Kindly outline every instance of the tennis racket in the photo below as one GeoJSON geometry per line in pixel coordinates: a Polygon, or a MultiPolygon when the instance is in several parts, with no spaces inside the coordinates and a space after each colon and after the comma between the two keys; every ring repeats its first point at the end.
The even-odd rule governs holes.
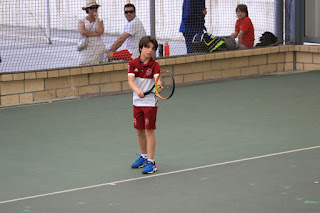
{"type": "Polygon", "coordinates": [[[172,97],[173,94],[175,89],[175,81],[172,73],[168,71],[161,71],[158,77],[156,78],[155,83],[152,88],[148,91],[144,93],[145,96],[151,93],[153,93],[157,95],[160,98],[164,100],[166,100],[172,97]]]}

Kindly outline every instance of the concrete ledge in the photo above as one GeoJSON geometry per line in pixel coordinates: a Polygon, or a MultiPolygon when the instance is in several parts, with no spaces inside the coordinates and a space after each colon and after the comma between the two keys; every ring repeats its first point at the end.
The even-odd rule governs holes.
{"type": "MultiPolygon", "coordinates": [[[[175,75],[176,83],[180,85],[187,85],[195,83],[204,83],[210,81],[225,80],[237,78],[243,78],[260,76],[292,70],[295,66],[297,70],[304,71],[320,69],[320,46],[288,45],[269,47],[244,50],[229,51],[203,54],[196,54],[156,59],[160,65],[162,70],[169,70],[175,75]]],[[[10,106],[22,104],[34,104],[79,98],[90,96],[117,94],[131,92],[127,82],[127,74],[128,62],[116,63],[77,67],[66,68],[55,70],[43,70],[27,72],[11,73],[0,73],[0,106],[10,106]]]]}

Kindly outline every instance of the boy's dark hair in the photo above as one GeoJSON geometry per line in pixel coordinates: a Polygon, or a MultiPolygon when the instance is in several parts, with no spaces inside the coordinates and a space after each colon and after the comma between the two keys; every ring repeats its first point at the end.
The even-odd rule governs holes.
{"type": "Polygon", "coordinates": [[[151,36],[146,36],[142,37],[139,43],[139,48],[140,54],[143,47],[147,47],[150,42],[154,45],[155,51],[156,51],[158,47],[158,43],[155,37],[151,36]]]}
{"type": "Polygon", "coordinates": [[[126,8],[133,7],[134,9],[134,11],[136,11],[135,6],[133,4],[129,3],[125,5],[124,8],[125,9],[126,8]]]}
{"type": "Polygon", "coordinates": [[[244,4],[239,4],[238,6],[237,4],[236,12],[236,14],[238,10],[242,12],[245,12],[246,13],[246,17],[250,16],[248,14],[248,9],[246,5],[244,4]]]}

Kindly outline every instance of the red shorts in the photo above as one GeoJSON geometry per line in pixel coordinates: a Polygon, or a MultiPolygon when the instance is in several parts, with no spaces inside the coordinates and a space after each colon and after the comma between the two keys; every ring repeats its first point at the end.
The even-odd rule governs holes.
{"type": "Polygon", "coordinates": [[[134,128],[139,129],[156,129],[156,123],[157,111],[157,107],[141,107],[133,106],[134,127],[134,128]]]}

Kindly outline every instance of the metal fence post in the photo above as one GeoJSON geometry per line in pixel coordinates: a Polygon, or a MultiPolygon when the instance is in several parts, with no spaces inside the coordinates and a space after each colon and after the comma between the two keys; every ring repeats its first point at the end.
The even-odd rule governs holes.
{"type": "Polygon", "coordinates": [[[284,17],[283,19],[284,12],[283,14],[284,6],[284,1],[282,0],[275,0],[274,3],[275,12],[274,23],[275,28],[274,30],[276,35],[278,39],[278,41],[283,41],[283,21],[284,17]]]}
{"type": "Polygon", "coordinates": [[[150,34],[155,37],[156,36],[155,29],[155,0],[150,0],[150,34]]]}
{"type": "Polygon", "coordinates": [[[49,0],[44,1],[46,2],[45,7],[46,5],[46,36],[49,44],[53,43],[51,41],[51,33],[50,18],[50,4],[49,0]]]}

